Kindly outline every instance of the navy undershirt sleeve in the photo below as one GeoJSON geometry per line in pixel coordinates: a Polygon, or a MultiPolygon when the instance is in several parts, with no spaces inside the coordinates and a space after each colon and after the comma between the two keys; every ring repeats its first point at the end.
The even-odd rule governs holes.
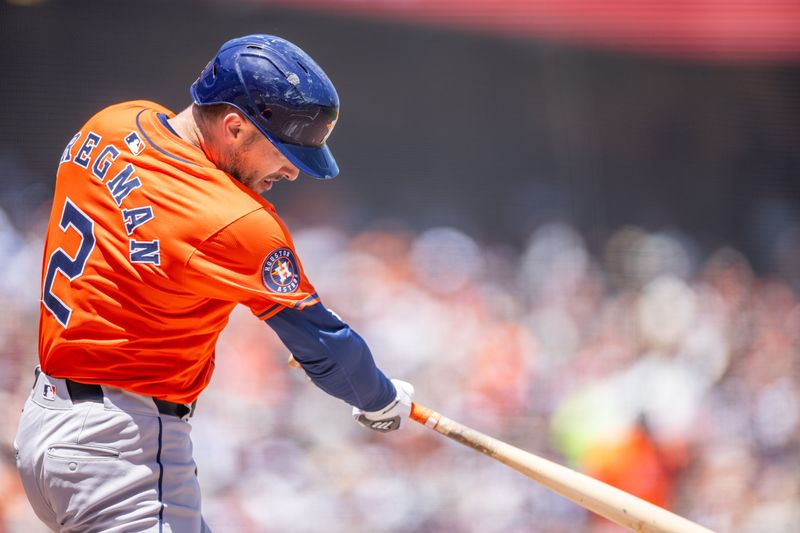
{"type": "Polygon", "coordinates": [[[373,411],[383,408],[395,399],[396,392],[393,384],[377,367],[366,343],[359,335],[321,304],[317,304],[300,310],[286,308],[264,322],[273,329],[314,383],[325,392],[365,411],[373,411]]]}

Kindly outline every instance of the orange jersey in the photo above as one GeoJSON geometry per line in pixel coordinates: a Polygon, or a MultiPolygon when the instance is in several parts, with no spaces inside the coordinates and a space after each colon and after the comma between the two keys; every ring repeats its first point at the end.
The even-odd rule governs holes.
{"type": "Polygon", "coordinates": [[[270,203],[213,165],[200,149],[179,138],[158,116],[174,114],[153,102],[137,101],[114,105],[93,116],[68,144],[59,163],[52,211],[44,249],[39,353],[42,370],[50,376],[119,387],[132,392],[178,403],[191,403],[207,385],[213,372],[215,343],[235,304],[242,303],[261,319],[267,319],[286,307],[301,309],[319,301],[298,260],[290,234],[270,203]]]}

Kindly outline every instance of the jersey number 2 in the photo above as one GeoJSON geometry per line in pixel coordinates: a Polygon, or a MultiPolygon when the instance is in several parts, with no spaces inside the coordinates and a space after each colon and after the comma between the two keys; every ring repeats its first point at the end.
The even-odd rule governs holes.
{"type": "Polygon", "coordinates": [[[44,305],[54,316],[62,326],[66,328],[73,310],[68,306],[52,292],[54,280],[59,271],[71,281],[83,274],[86,263],[95,246],[94,225],[93,221],[76,206],[68,197],[64,205],[59,226],[65,233],[71,225],[81,236],[81,241],[76,255],[72,258],[60,247],[53,252],[49,259],[43,284],[43,294],[42,301],[44,305]]]}

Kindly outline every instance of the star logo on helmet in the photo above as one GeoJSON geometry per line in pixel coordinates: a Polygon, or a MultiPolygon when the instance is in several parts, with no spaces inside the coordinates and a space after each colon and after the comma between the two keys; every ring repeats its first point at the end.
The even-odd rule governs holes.
{"type": "Polygon", "coordinates": [[[337,121],[338,121],[338,117],[331,122],[325,125],[328,130],[324,136],[321,144],[325,144],[330,136],[337,121]]]}

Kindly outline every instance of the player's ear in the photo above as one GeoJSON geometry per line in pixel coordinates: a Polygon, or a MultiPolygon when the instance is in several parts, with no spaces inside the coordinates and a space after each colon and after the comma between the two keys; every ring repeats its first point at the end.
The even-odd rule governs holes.
{"type": "Polygon", "coordinates": [[[241,115],[234,111],[224,114],[221,119],[221,124],[223,136],[224,139],[231,142],[235,141],[240,138],[243,132],[243,119],[241,115]]]}

